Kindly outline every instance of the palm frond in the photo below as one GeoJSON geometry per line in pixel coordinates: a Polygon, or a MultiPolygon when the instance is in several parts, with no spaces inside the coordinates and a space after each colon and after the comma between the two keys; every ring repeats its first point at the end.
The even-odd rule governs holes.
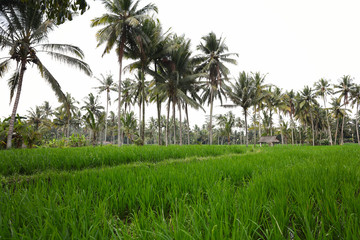
{"type": "Polygon", "coordinates": [[[49,55],[56,60],[71,65],[69,66],[74,66],[89,76],[93,75],[92,74],[92,72],[88,64],[76,58],[65,55],[60,53],[52,52],[45,52],[49,55]]]}

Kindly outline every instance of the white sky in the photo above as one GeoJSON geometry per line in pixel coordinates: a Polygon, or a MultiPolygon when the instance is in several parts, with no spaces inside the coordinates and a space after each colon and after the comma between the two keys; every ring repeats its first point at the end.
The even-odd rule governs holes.
{"type": "MultiPolygon", "coordinates": [[[[183,0],[179,1],[159,0],[142,0],[141,7],[150,2],[155,3],[159,10],[158,17],[163,25],[164,30],[170,28],[179,35],[183,34],[192,41],[193,51],[200,42],[201,37],[213,31],[219,36],[225,37],[230,52],[239,53],[238,66],[229,66],[232,76],[236,77],[240,71],[268,73],[265,82],[275,84],[285,90],[300,90],[306,85],[312,86],[315,81],[322,77],[329,79],[335,84],[342,75],[350,75],[355,78],[355,82],[359,84],[360,72],[360,16],[358,12],[360,5],[358,0],[244,0],[225,0],[221,1],[209,0],[183,0]]],[[[77,17],[72,21],[59,26],[49,37],[49,43],[65,43],[79,46],[85,53],[86,61],[91,67],[95,77],[110,72],[114,75],[114,79],[118,79],[119,66],[114,51],[102,58],[103,46],[96,48],[95,34],[98,29],[90,28],[90,20],[103,14],[104,10],[100,1],[87,0],[91,7],[85,14],[77,17]]],[[[77,70],[47,58],[44,63],[59,82],[64,92],[70,92],[79,102],[90,92],[96,93],[93,87],[98,85],[97,80],[88,77],[77,70]]],[[[25,74],[18,112],[21,115],[25,115],[30,108],[41,104],[46,100],[50,102],[53,108],[59,105],[55,96],[51,89],[35,70],[29,67],[25,74]]],[[[7,84],[8,76],[0,80],[0,118],[11,115],[12,105],[9,105],[9,90],[7,84]]],[[[205,113],[198,111],[190,111],[190,125],[205,123],[205,113]]],[[[150,103],[146,112],[147,117],[156,116],[156,106],[150,103]]],[[[213,113],[224,113],[229,110],[216,106],[213,113]]],[[[237,116],[241,116],[241,109],[232,109],[237,116]]],[[[8,50],[0,52],[0,57],[6,56],[8,50]]],[[[105,92],[101,98],[101,102],[105,105],[105,92]]],[[[116,111],[116,104],[112,104],[111,110],[116,111]]],[[[125,77],[131,77],[132,74],[126,73],[125,77]]],[[[165,115],[165,106],[161,112],[165,115]]],[[[113,92],[112,99],[117,98],[113,92]]],[[[207,113],[209,108],[205,106],[207,113]]],[[[134,108],[136,115],[138,110],[134,108]]]]}

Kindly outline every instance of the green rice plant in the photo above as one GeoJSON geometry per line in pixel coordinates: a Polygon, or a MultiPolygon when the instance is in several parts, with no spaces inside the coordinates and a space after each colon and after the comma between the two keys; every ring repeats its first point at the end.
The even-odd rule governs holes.
{"type": "Polygon", "coordinates": [[[166,160],[161,162],[145,162],[105,168],[66,172],[48,172],[31,176],[19,176],[14,183],[14,177],[3,177],[0,195],[0,237],[6,239],[49,239],[186,239],[360,239],[359,215],[360,211],[360,173],[359,168],[360,150],[357,145],[344,146],[304,147],[280,146],[272,148],[264,148],[260,151],[241,155],[231,154],[205,158],[194,157],[185,161],[166,160]]]}
{"type": "Polygon", "coordinates": [[[0,151],[0,175],[7,176],[17,174],[23,175],[28,175],[41,172],[47,170],[78,170],[86,168],[90,168],[132,163],[133,162],[157,162],[171,158],[175,159],[184,158],[195,156],[199,157],[214,156],[231,153],[243,153],[247,150],[242,146],[197,146],[192,145],[176,146],[162,146],[149,145],[145,146],[124,146],[120,148],[115,146],[84,147],[78,148],[68,148],[54,149],[50,148],[32,149],[17,149],[5,151],[0,151]]]}

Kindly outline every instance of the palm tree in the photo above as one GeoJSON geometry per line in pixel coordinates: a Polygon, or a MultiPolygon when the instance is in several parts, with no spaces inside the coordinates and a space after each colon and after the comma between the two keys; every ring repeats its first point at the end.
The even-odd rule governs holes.
{"type": "Polygon", "coordinates": [[[63,102],[66,98],[58,82],[43,64],[39,57],[43,53],[47,54],[55,59],[76,67],[84,72],[88,75],[92,75],[89,66],[84,62],[80,60],[84,58],[83,52],[77,47],[71,45],[61,44],[41,44],[46,40],[49,33],[54,29],[55,25],[52,20],[44,20],[43,15],[39,9],[34,9],[31,4],[17,4],[17,6],[12,6],[4,7],[0,12],[0,17],[2,20],[0,24],[0,48],[6,48],[10,49],[9,54],[0,64],[0,78],[9,68],[11,62],[16,61],[16,68],[14,73],[8,81],[10,88],[10,101],[16,92],[16,96],[10,121],[7,139],[7,149],[11,148],[14,123],[22,87],[24,75],[28,65],[31,63],[36,66],[44,79],[48,82],[58,98],[63,102]],[[66,55],[67,53],[74,56],[66,55]]]}
{"type": "Polygon", "coordinates": [[[34,125],[34,129],[35,131],[39,130],[39,127],[41,123],[42,123],[45,118],[41,109],[39,106],[36,106],[34,111],[31,107],[30,110],[28,112],[29,115],[27,116],[29,120],[29,123],[34,125]]]}
{"type": "Polygon", "coordinates": [[[212,127],[213,107],[214,99],[219,98],[222,105],[222,97],[227,95],[225,93],[226,85],[224,84],[224,80],[228,80],[229,69],[223,64],[226,63],[237,64],[235,59],[229,58],[232,56],[238,56],[238,54],[232,53],[227,53],[228,49],[227,45],[225,43],[225,39],[218,38],[214,32],[210,32],[209,34],[202,37],[203,43],[202,42],[197,46],[197,50],[201,51],[203,53],[196,57],[199,64],[197,68],[198,71],[207,72],[208,83],[204,84],[203,103],[206,99],[210,105],[209,144],[212,145],[212,127]]]}
{"type": "Polygon", "coordinates": [[[333,116],[336,120],[336,127],[334,139],[334,142],[336,145],[337,141],[337,137],[339,121],[341,119],[346,115],[346,110],[342,108],[341,107],[341,99],[337,98],[332,98],[331,107],[331,112],[333,116]]]}
{"type": "Polygon", "coordinates": [[[292,90],[288,91],[287,90],[283,96],[285,111],[285,115],[287,112],[290,116],[291,135],[292,140],[292,144],[294,144],[294,130],[295,124],[293,118],[295,113],[296,95],[294,91],[292,90]]]}
{"type": "Polygon", "coordinates": [[[99,46],[105,43],[106,45],[103,54],[108,53],[116,44],[118,59],[120,67],[119,71],[118,94],[118,144],[120,147],[122,143],[121,138],[121,97],[122,89],[121,91],[122,83],[122,62],[124,54],[125,46],[127,44],[134,41],[138,35],[141,35],[139,26],[143,19],[148,17],[147,13],[153,11],[157,12],[157,7],[153,4],[147,4],[145,7],[138,9],[139,1],[127,0],[102,0],[105,7],[109,12],[109,13],[104,14],[100,17],[93,19],[91,25],[92,27],[101,26],[105,26],[98,31],[96,35],[99,46]]]}
{"type": "Polygon", "coordinates": [[[217,125],[218,123],[227,137],[228,141],[228,145],[230,145],[230,136],[232,132],[232,128],[234,127],[236,122],[235,121],[235,116],[230,110],[228,113],[223,115],[221,114],[217,116],[217,125]]]}
{"type": "Polygon", "coordinates": [[[228,95],[234,104],[235,105],[222,105],[225,107],[233,107],[240,106],[243,110],[245,121],[245,130],[246,142],[246,146],[248,146],[248,125],[247,121],[248,111],[251,106],[253,106],[255,97],[255,83],[244,71],[240,73],[238,78],[236,79],[235,84],[231,84],[231,89],[228,90],[228,95]]]}
{"type": "Polygon", "coordinates": [[[350,93],[351,98],[353,107],[356,103],[356,110],[355,125],[357,137],[358,144],[360,145],[359,132],[359,114],[360,96],[360,85],[355,85],[352,89],[350,93]]]}
{"type": "Polygon", "coordinates": [[[166,141],[166,145],[168,145],[167,135],[168,137],[168,125],[170,108],[170,104],[172,104],[174,134],[174,143],[176,143],[176,135],[175,110],[178,106],[179,114],[179,122],[180,126],[179,128],[180,144],[182,144],[182,131],[181,104],[186,103],[196,108],[200,106],[198,103],[188,96],[186,94],[186,87],[192,84],[195,80],[204,74],[196,74],[192,73],[190,41],[183,38],[179,40],[175,35],[174,42],[181,41],[182,43],[170,51],[167,60],[162,62],[159,67],[157,72],[149,71],[151,75],[160,80],[153,90],[154,94],[160,96],[158,97],[167,99],[168,103],[167,108],[166,141]]]}
{"type": "MultiPolygon", "coordinates": [[[[97,89],[98,89],[98,93],[106,92],[106,106],[105,119],[107,120],[108,112],[108,106],[110,102],[111,104],[110,97],[110,91],[117,91],[117,87],[114,81],[113,82],[113,77],[110,73],[105,76],[102,73],[101,75],[101,79],[94,77],[100,82],[100,86],[94,88],[97,89]]],[[[104,140],[105,142],[107,138],[107,122],[108,121],[105,121],[104,140]]]]}
{"type": "Polygon", "coordinates": [[[275,108],[275,110],[278,114],[279,118],[279,128],[281,136],[281,144],[284,144],[283,133],[281,125],[282,125],[282,121],[281,112],[285,110],[285,105],[283,99],[283,95],[281,91],[282,91],[279,87],[275,87],[273,94],[273,99],[272,97],[273,104],[275,108]]]}
{"type": "Polygon", "coordinates": [[[133,142],[133,137],[136,132],[137,123],[134,112],[130,111],[132,112],[125,113],[122,117],[121,122],[122,120],[122,125],[124,132],[129,140],[132,142],[133,142]]]}
{"type": "Polygon", "coordinates": [[[93,134],[92,135],[92,143],[94,147],[96,145],[97,137],[98,133],[100,132],[104,122],[105,114],[103,113],[97,115],[92,111],[90,109],[86,109],[87,111],[87,113],[84,117],[85,122],[88,128],[90,128],[93,134]]]}
{"type": "Polygon", "coordinates": [[[318,104],[315,97],[316,97],[315,93],[314,92],[310,87],[306,86],[305,86],[303,90],[300,92],[301,96],[300,97],[299,106],[301,110],[305,110],[310,113],[310,116],[312,128],[312,137],[313,147],[315,144],[315,138],[314,131],[315,133],[314,126],[313,109],[315,105],[319,105],[318,104]]]}
{"type": "Polygon", "coordinates": [[[84,102],[84,106],[80,109],[83,109],[87,111],[87,113],[90,111],[94,114],[99,117],[102,113],[102,111],[104,108],[99,101],[99,99],[97,95],[96,97],[92,94],[94,93],[89,93],[87,97],[85,97],[84,102]]]}
{"type": "Polygon", "coordinates": [[[329,81],[323,78],[321,78],[317,82],[316,81],[314,85],[316,93],[315,94],[322,97],[324,103],[324,107],[326,110],[326,118],[328,135],[330,143],[330,145],[333,145],[331,133],[330,125],[328,117],[328,111],[326,107],[327,95],[329,94],[333,94],[333,90],[330,86],[330,85],[329,81]]]}
{"type": "Polygon", "coordinates": [[[53,111],[51,106],[50,105],[48,101],[44,101],[43,105],[41,106],[40,107],[43,113],[43,114],[46,119],[52,116],[53,115],[53,111]]]}
{"type": "MultiPolygon", "coordinates": [[[[78,108],[75,104],[79,104],[79,102],[75,100],[76,99],[72,97],[70,93],[66,93],[65,99],[59,107],[57,108],[58,114],[57,113],[58,120],[62,119],[60,120],[66,119],[66,120],[62,125],[66,126],[67,131],[66,132],[66,136],[69,137],[70,135],[70,125],[71,121],[76,114],[77,114],[78,108]]],[[[61,122],[63,121],[59,121],[59,123],[61,122]]]]}
{"type": "MultiPolygon", "coordinates": [[[[354,85],[353,83],[353,79],[348,75],[344,75],[340,80],[338,85],[334,85],[334,89],[338,89],[335,93],[335,94],[340,93],[339,99],[343,99],[343,103],[345,107],[345,115],[346,113],[346,109],[347,105],[349,102],[350,93],[352,90],[354,85]]],[[[346,114],[343,118],[341,130],[341,134],[340,145],[343,145],[344,141],[344,133],[343,135],[344,130],[345,120],[346,114]]]]}
{"type": "MultiPolygon", "coordinates": [[[[266,75],[261,75],[260,71],[255,73],[252,73],[252,80],[254,81],[255,87],[254,109],[254,122],[257,122],[256,115],[257,110],[258,112],[259,119],[258,122],[259,136],[261,137],[261,127],[260,114],[260,110],[262,106],[263,102],[266,97],[266,92],[265,88],[269,85],[266,85],[264,84],[266,75]]],[[[254,146],[256,146],[256,129],[254,132],[254,146]]]]}

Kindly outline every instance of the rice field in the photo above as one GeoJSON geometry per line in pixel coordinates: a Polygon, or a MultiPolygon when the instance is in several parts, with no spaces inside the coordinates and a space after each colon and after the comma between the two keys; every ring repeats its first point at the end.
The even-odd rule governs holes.
{"type": "MultiPolygon", "coordinates": [[[[353,145],[346,146],[308,147],[278,146],[271,148],[257,148],[252,151],[246,151],[244,147],[234,146],[230,148],[219,146],[214,150],[203,150],[204,146],[193,146],[192,153],[184,154],[188,146],[174,146],[175,153],[157,153],[168,149],[152,146],[151,151],[144,148],[134,148],[135,155],[148,151],[151,157],[141,159],[94,165],[86,164],[86,159],[81,159],[82,167],[72,169],[66,164],[62,165],[56,160],[49,157],[48,149],[38,149],[29,152],[3,151],[1,157],[11,154],[18,157],[32,154],[33,162],[45,162],[41,158],[48,157],[52,162],[47,167],[37,168],[23,174],[19,170],[13,171],[14,175],[2,169],[2,188],[0,192],[0,239],[360,239],[360,147],[353,145]],[[163,157],[157,159],[156,154],[163,157]]],[[[83,151],[98,152],[100,157],[106,155],[104,148],[85,148],[83,151]]],[[[123,150],[109,148],[109,151],[120,151],[110,156],[119,156],[123,150]]],[[[92,163],[91,154],[87,153],[88,161],[92,163]]],[[[16,159],[20,163],[26,159],[16,159]]],[[[71,152],[78,149],[66,149],[71,152]]]]}

